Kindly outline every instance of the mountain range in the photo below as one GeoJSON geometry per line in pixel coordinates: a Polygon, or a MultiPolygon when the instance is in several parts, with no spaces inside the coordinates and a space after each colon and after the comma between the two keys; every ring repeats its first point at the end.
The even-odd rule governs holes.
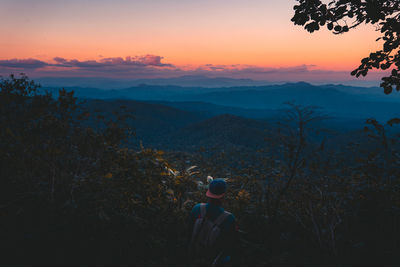
{"type": "Polygon", "coordinates": [[[199,75],[186,75],[181,77],[165,78],[139,79],[116,79],[110,78],[88,77],[45,77],[37,78],[36,80],[45,86],[52,87],[59,87],[60,85],[68,87],[77,87],[81,86],[86,87],[93,87],[103,89],[121,89],[133,86],[137,86],[143,84],[164,86],[171,85],[190,87],[221,87],[244,86],[257,86],[271,84],[271,82],[261,80],[243,79],[237,79],[225,77],[210,77],[199,75]]]}
{"type": "MultiPolygon", "coordinates": [[[[265,118],[273,116],[285,107],[285,103],[290,102],[306,106],[315,106],[323,113],[332,117],[362,119],[373,117],[379,120],[387,120],[393,117],[400,116],[399,104],[400,98],[398,94],[385,95],[381,88],[373,87],[367,88],[338,85],[325,85],[317,86],[302,82],[297,83],[289,83],[278,85],[221,87],[185,87],[173,85],[168,86],[148,85],[142,85],[121,89],[108,90],[95,88],[66,87],[67,91],[72,89],[77,97],[87,99],[124,99],[146,101],[190,111],[202,112],[209,115],[225,114],[224,113],[251,118],[265,118]]],[[[56,94],[58,88],[43,87],[43,90],[47,90],[56,94]]]]}
{"type": "MultiPolygon", "coordinates": [[[[275,111],[263,111],[269,117],[259,118],[252,118],[229,114],[225,112],[233,111],[237,113],[251,111],[203,103],[192,103],[192,107],[189,111],[191,103],[178,103],[179,108],[160,103],[129,100],[108,100],[86,99],[83,106],[93,115],[102,115],[111,119],[113,112],[127,112],[133,115],[133,119],[128,119],[127,123],[135,130],[135,138],[130,142],[136,147],[141,144],[147,147],[172,151],[196,151],[200,149],[213,150],[228,150],[232,149],[239,150],[254,151],[266,146],[266,137],[270,135],[272,129],[277,126],[277,122],[283,121],[286,116],[285,110],[275,111]]],[[[319,128],[328,128],[335,132],[336,140],[350,140],[346,136],[362,129],[365,121],[360,119],[345,119],[331,118],[314,125],[319,128]]]]}

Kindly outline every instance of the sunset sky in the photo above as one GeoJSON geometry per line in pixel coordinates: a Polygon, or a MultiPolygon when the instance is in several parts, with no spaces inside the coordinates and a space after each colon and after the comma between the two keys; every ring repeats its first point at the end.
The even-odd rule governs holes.
{"type": "MultiPolygon", "coordinates": [[[[0,74],[17,73],[22,71],[34,77],[49,76],[80,76],[137,78],[168,77],[197,74],[213,76],[224,76],[265,80],[306,80],[311,81],[320,79],[341,80],[351,79],[348,72],[357,67],[362,58],[379,48],[379,43],[374,41],[379,35],[372,26],[363,26],[344,35],[334,35],[326,30],[310,34],[301,27],[294,25],[290,20],[293,14],[294,0],[106,0],[0,0],[0,74]]],[[[370,79],[377,78],[371,74],[370,79]]]]}

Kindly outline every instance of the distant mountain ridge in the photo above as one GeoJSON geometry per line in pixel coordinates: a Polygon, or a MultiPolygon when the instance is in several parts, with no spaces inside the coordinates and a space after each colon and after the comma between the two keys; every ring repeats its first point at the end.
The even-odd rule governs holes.
{"type": "Polygon", "coordinates": [[[136,79],[115,79],[109,78],[87,77],[43,77],[35,79],[44,86],[49,87],[53,86],[57,87],[61,86],[70,87],[93,87],[103,89],[121,89],[134,86],[145,85],[153,85],[166,86],[170,85],[174,86],[195,87],[222,87],[245,86],[256,86],[272,84],[271,82],[262,80],[242,79],[223,77],[211,77],[200,75],[184,75],[184,76],[169,78],[136,79]]]}
{"type": "MultiPolygon", "coordinates": [[[[164,78],[147,78],[149,79],[121,78],[93,77],[36,77],[35,80],[39,82],[44,86],[49,87],[85,87],[105,89],[109,90],[114,89],[122,89],[143,84],[164,86],[168,85],[190,87],[223,87],[246,86],[257,86],[272,85],[288,83],[288,81],[279,81],[257,80],[246,78],[216,77],[212,77],[205,75],[183,75],[183,76],[164,78]]],[[[326,81],[325,84],[336,84],[334,85],[344,84],[354,86],[365,87],[378,86],[380,82],[378,81],[371,81],[356,79],[357,80],[337,81],[326,81]]],[[[321,85],[324,83],[318,82],[314,82],[315,85],[321,85]]]]}
{"type": "MultiPolygon", "coordinates": [[[[216,105],[225,112],[230,114],[254,118],[268,117],[269,111],[282,109],[285,102],[294,102],[298,104],[316,106],[320,107],[321,111],[333,116],[355,118],[366,118],[373,117],[383,121],[400,115],[399,108],[400,99],[398,94],[385,95],[380,88],[364,88],[339,85],[329,85],[317,86],[302,82],[278,85],[229,87],[192,87],[170,86],[143,85],[117,90],[107,90],[92,88],[71,87],[66,89],[75,91],[77,97],[97,99],[127,99],[154,102],[164,102],[165,105],[179,107],[188,110],[196,111],[195,106],[203,109],[204,114],[217,115],[222,113],[215,110],[219,108],[211,105],[216,105]],[[210,110],[205,109],[205,104],[200,105],[199,103],[208,103],[210,110]],[[192,106],[187,103],[197,103],[192,106]]],[[[51,90],[55,93],[57,89],[44,87],[43,90],[51,90]]]]}

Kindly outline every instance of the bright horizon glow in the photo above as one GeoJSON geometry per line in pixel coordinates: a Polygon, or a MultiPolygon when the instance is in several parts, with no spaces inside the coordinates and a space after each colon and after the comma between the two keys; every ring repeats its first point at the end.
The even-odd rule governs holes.
{"type": "MultiPolygon", "coordinates": [[[[162,57],[164,63],[172,64],[180,69],[195,69],[208,64],[221,66],[232,65],[252,66],[258,68],[290,68],[306,65],[313,69],[348,72],[357,67],[361,59],[379,48],[379,43],[375,41],[379,34],[371,27],[363,26],[344,35],[334,35],[325,29],[311,34],[290,21],[293,14],[293,5],[297,2],[290,0],[201,0],[149,0],[145,1],[125,0],[72,0],[68,1],[54,0],[0,0],[0,35],[8,37],[0,39],[0,60],[21,59],[36,59],[47,62],[52,61],[56,56],[70,60],[75,59],[81,61],[130,56],[156,55],[162,57]]],[[[38,70],[25,69],[26,73],[38,74],[38,70]]],[[[0,69],[0,73],[6,73],[9,69],[0,69]]]]}

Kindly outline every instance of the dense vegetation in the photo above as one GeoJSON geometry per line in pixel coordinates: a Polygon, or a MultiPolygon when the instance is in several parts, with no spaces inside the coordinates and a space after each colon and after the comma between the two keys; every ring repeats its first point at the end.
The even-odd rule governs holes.
{"type": "Polygon", "coordinates": [[[346,142],[347,146],[327,146],[328,141],[316,127],[323,118],[312,108],[291,104],[285,118],[265,133],[265,146],[259,149],[200,150],[196,152],[165,152],[131,146],[134,136],[130,127],[131,113],[123,106],[111,114],[99,114],[86,103],[79,103],[72,93],[61,90],[56,99],[49,93],[43,94],[35,83],[24,77],[11,77],[0,82],[0,234],[0,245],[5,266],[147,266],[186,266],[185,260],[188,231],[185,226],[187,215],[194,203],[205,200],[206,176],[227,177],[230,188],[225,206],[236,215],[241,231],[236,260],[237,266],[359,266],[363,265],[398,266],[400,248],[400,178],[398,137],[392,132],[398,120],[392,120],[385,126],[372,119],[368,120],[365,130],[346,142]]]}

